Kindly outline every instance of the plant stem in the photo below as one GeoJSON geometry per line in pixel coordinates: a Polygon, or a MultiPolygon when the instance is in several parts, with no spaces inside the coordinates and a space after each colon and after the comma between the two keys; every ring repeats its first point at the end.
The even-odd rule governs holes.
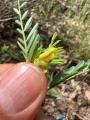
{"type": "Polygon", "coordinates": [[[82,71],[71,76],[67,76],[63,78],[55,84],[51,86],[48,87],[48,91],[49,90],[62,82],[66,82],[76,77],[77,76],[82,75],[80,74],[84,74],[90,71],[88,68],[86,71],[82,71]],[[68,78],[67,79],[67,77],[68,77],[68,78]]]}
{"type": "Polygon", "coordinates": [[[25,35],[24,28],[23,24],[21,11],[20,6],[20,0],[18,0],[18,8],[20,15],[19,14],[21,26],[23,39],[24,41],[24,43],[25,47],[24,45],[25,49],[25,56],[26,58],[25,57],[27,63],[28,61],[28,57],[27,52],[28,54],[27,47],[26,39],[25,35]]]}

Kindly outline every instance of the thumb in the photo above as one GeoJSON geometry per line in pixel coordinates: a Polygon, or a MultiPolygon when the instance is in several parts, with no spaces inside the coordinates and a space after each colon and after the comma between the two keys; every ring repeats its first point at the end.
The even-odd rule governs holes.
{"type": "MultiPolygon", "coordinates": [[[[39,110],[42,103],[45,97],[47,89],[47,80],[44,74],[40,69],[35,66],[31,64],[22,63],[18,63],[20,64],[12,65],[12,67],[13,69],[7,67],[8,70],[7,71],[3,76],[2,74],[2,78],[0,78],[1,81],[0,86],[0,108],[1,106],[0,115],[1,113],[0,119],[2,116],[2,119],[0,120],[33,120],[38,111],[39,110]],[[15,75],[17,76],[14,76],[15,75]]],[[[6,66],[8,66],[7,64],[6,66]]]]}

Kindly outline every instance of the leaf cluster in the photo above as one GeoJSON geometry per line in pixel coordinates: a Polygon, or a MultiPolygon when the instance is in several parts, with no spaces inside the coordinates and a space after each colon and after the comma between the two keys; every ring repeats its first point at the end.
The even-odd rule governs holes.
{"type": "Polygon", "coordinates": [[[0,63],[6,63],[12,61],[20,61],[21,59],[21,55],[17,53],[14,52],[10,47],[5,44],[1,44],[0,42],[0,63]]]}
{"type": "Polygon", "coordinates": [[[22,4],[20,0],[18,0],[18,7],[16,8],[14,8],[15,13],[17,14],[18,18],[16,21],[16,22],[18,25],[19,26],[17,30],[19,34],[18,43],[18,44],[22,51],[24,57],[26,61],[27,62],[31,62],[39,66],[39,67],[47,69],[48,64],[61,64],[65,61],[64,60],[60,58],[63,57],[59,54],[63,51],[62,47],[58,47],[56,46],[60,41],[61,40],[56,40],[57,36],[57,33],[54,34],[51,40],[51,42],[47,48],[46,49],[42,48],[42,45],[40,43],[40,36],[38,32],[38,23],[36,23],[33,27],[32,22],[33,24],[32,17],[31,17],[27,20],[26,21],[28,14],[28,10],[24,10],[25,5],[26,7],[27,2],[22,2],[22,4]],[[26,32],[29,31],[28,33],[26,32]]]}
{"type": "Polygon", "coordinates": [[[84,75],[90,71],[90,60],[86,61],[85,63],[85,61],[81,61],[80,63],[75,66],[73,66],[67,70],[63,73],[61,74],[59,73],[54,76],[55,75],[52,75],[49,83],[49,89],[50,89],[59,84],[63,82],[65,82],[72,79],[73,78],[79,75],[84,75]]]}
{"type": "Polygon", "coordinates": [[[38,48],[40,37],[38,33],[38,23],[36,23],[33,27],[32,23],[33,25],[32,20],[33,20],[31,16],[28,20],[28,10],[23,11],[25,6],[26,6],[27,2],[22,2],[19,0],[18,1],[18,7],[16,8],[14,8],[15,13],[17,14],[18,18],[15,22],[17,23],[19,27],[18,26],[17,30],[19,34],[18,42],[17,42],[22,51],[24,57],[27,62],[33,62],[33,58],[34,60],[33,55],[35,58],[35,56],[38,52],[38,48]]]}
{"type": "Polygon", "coordinates": [[[43,68],[43,67],[47,69],[49,63],[50,64],[63,64],[64,62],[64,61],[61,54],[63,51],[62,47],[58,47],[56,46],[60,41],[61,40],[56,40],[57,34],[58,33],[54,33],[53,38],[52,36],[51,42],[48,47],[44,50],[43,51],[37,58],[37,59],[34,60],[34,64],[36,64],[40,67],[43,68]]]}

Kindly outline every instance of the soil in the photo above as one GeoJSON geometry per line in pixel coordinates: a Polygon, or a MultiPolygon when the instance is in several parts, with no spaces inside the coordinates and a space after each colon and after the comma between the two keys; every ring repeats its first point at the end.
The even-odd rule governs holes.
{"type": "Polygon", "coordinates": [[[87,97],[86,99],[85,92],[86,90],[90,90],[90,75],[85,76],[87,77],[81,77],[77,78],[74,80],[73,80],[66,84],[62,84],[57,87],[60,89],[60,90],[63,97],[63,99],[58,99],[52,98],[47,96],[45,102],[44,106],[43,107],[43,111],[47,113],[45,114],[52,116],[53,118],[53,120],[90,120],[90,102],[88,102],[87,97]]]}

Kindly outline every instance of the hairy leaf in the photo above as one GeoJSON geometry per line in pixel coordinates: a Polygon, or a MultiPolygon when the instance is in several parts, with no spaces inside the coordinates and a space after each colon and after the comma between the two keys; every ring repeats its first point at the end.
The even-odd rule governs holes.
{"type": "Polygon", "coordinates": [[[52,79],[49,84],[49,89],[63,82],[65,82],[72,79],[73,78],[79,75],[83,75],[89,72],[90,70],[90,60],[86,61],[87,62],[83,61],[82,61],[78,64],[77,65],[70,68],[63,73],[61,74],[59,73],[54,76],[54,74],[52,78],[52,79]]]}
{"type": "Polygon", "coordinates": [[[19,20],[14,21],[20,26],[21,24],[19,20]]]}
{"type": "Polygon", "coordinates": [[[28,14],[28,9],[27,12],[26,10],[22,16],[22,20],[26,19],[26,18],[28,14]]]}
{"type": "Polygon", "coordinates": [[[32,17],[30,17],[26,23],[25,28],[24,26],[24,31],[28,30],[31,26],[32,24],[32,17]]]}
{"type": "Polygon", "coordinates": [[[23,2],[20,6],[20,8],[22,8],[26,6],[27,4],[27,2],[23,2]]]}
{"type": "Polygon", "coordinates": [[[23,32],[21,29],[17,28],[17,30],[22,36],[23,32]]]}
{"type": "Polygon", "coordinates": [[[38,27],[38,23],[37,22],[30,32],[27,38],[28,41],[31,37],[31,36],[33,33],[38,27]]]}
{"type": "Polygon", "coordinates": [[[30,58],[29,56],[30,60],[31,60],[35,49],[39,42],[40,38],[39,34],[38,34],[33,42],[33,45],[30,50],[29,54],[30,58]]]}
{"type": "Polygon", "coordinates": [[[18,41],[19,42],[17,42],[19,46],[22,50],[24,53],[25,50],[22,44],[18,41]]]}
{"type": "Polygon", "coordinates": [[[18,40],[23,46],[24,44],[23,38],[22,40],[19,36],[18,40]]]}
{"type": "Polygon", "coordinates": [[[20,15],[19,10],[15,8],[14,9],[15,13],[18,15],[20,15]]]}
{"type": "Polygon", "coordinates": [[[37,35],[37,30],[35,30],[32,35],[30,41],[28,43],[28,49],[30,49],[37,35]]]}

